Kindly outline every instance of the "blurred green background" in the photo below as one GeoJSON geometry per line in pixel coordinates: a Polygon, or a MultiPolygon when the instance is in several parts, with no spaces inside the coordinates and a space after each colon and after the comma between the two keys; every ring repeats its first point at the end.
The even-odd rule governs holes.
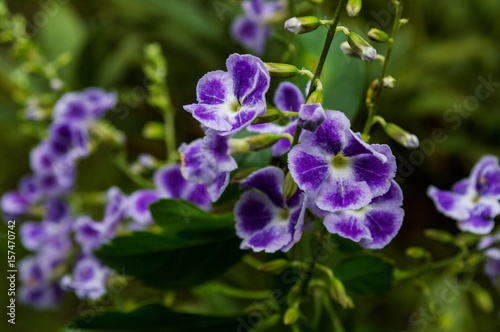
{"type": "MultiPolygon", "coordinates": [[[[374,126],[373,141],[390,144],[400,164],[401,185],[405,195],[404,204],[406,215],[401,232],[382,253],[396,261],[398,267],[410,267],[414,263],[403,254],[407,246],[425,246],[438,258],[453,255],[453,250],[422,237],[423,229],[431,227],[457,232],[453,221],[437,213],[425,193],[430,183],[444,189],[469,174],[470,167],[485,153],[500,155],[500,83],[493,84],[486,99],[475,94],[482,79],[500,82],[500,2],[496,0],[440,0],[408,1],[404,14],[411,21],[401,29],[389,67],[389,73],[397,79],[396,89],[383,94],[380,112],[384,117],[417,135],[423,144],[417,151],[409,151],[390,141],[379,127],[374,126]],[[436,129],[442,129],[446,138],[438,141],[431,136],[436,129]]],[[[176,126],[178,142],[189,141],[202,135],[199,126],[181,106],[194,102],[197,80],[207,72],[224,68],[228,54],[248,52],[232,41],[229,31],[231,20],[242,12],[238,1],[150,0],[94,0],[80,1],[48,0],[7,0],[10,11],[24,15],[30,23],[42,11],[47,17],[39,27],[31,26],[35,38],[50,60],[65,52],[72,53],[73,61],[62,73],[74,90],[96,85],[119,92],[120,100],[119,111],[109,113],[108,118],[115,126],[126,133],[130,161],[145,151],[161,159],[165,157],[163,142],[147,140],[141,136],[143,125],[149,121],[162,121],[157,111],[147,106],[144,76],[142,70],[144,45],[153,41],[161,43],[169,65],[168,78],[172,99],[177,112],[176,126]]],[[[12,70],[20,64],[11,55],[8,45],[1,44],[0,52],[0,193],[16,188],[18,179],[29,171],[29,151],[38,141],[24,133],[26,129],[19,118],[20,105],[13,102],[12,70]]],[[[360,130],[365,120],[364,91],[371,81],[380,75],[379,63],[366,64],[343,56],[337,47],[343,39],[337,36],[325,68],[324,91],[328,107],[342,110],[350,116],[355,130],[360,130]]],[[[345,327],[349,331],[393,331],[418,330],[422,325],[410,323],[410,316],[430,301],[417,286],[405,285],[394,289],[387,298],[363,300],[353,319],[357,324],[345,327]]],[[[437,329],[430,319],[423,331],[499,331],[500,296],[485,277],[478,280],[492,295],[498,310],[486,313],[471,305],[469,295],[463,294],[442,309],[441,315],[447,325],[437,329]]],[[[58,310],[42,312],[18,306],[15,329],[6,323],[4,308],[1,312],[0,331],[57,331],[82,310],[81,304],[73,295],[69,295],[58,310]]],[[[104,190],[116,184],[127,193],[136,188],[114,165],[107,150],[103,148],[81,164],[77,189],[82,192],[104,190]]],[[[359,18],[342,20],[343,24],[364,35],[371,25],[389,31],[388,1],[365,1],[359,18]]],[[[325,34],[318,31],[297,37],[298,60],[303,66],[318,62],[314,54],[321,50],[325,34]]],[[[279,62],[285,49],[279,42],[269,40],[263,61],[279,62]]],[[[312,14],[331,17],[336,0],[311,10],[312,14]]],[[[441,290],[445,276],[427,280],[432,289],[441,290]]],[[[0,287],[3,309],[7,283],[2,280],[0,287]]],[[[1,237],[0,257],[6,257],[6,243],[1,237]]],[[[17,259],[26,254],[18,241],[17,259]]],[[[385,46],[375,45],[382,54],[385,46]]],[[[280,26],[275,32],[285,34],[280,26]]]]}

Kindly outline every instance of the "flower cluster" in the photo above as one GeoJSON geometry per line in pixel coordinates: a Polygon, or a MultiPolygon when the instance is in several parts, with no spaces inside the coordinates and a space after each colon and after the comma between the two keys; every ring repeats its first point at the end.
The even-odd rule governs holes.
{"type": "Polygon", "coordinates": [[[241,195],[235,207],[237,233],[243,240],[241,247],[265,252],[286,251],[301,238],[306,206],[324,220],[327,230],[358,242],[365,247],[373,249],[381,248],[388,244],[401,228],[403,217],[401,188],[393,181],[396,168],[395,159],[388,145],[368,144],[350,129],[350,122],[343,113],[323,109],[319,98],[306,101],[300,90],[290,82],[281,82],[274,95],[274,104],[283,115],[279,117],[282,125],[271,123],[251,124],[257,116],[267,115],[265,95],[269,86],[269,74],[261,60],[253,56],[232,54],[227,61],[228,72],[217,71],[206,74],[198,83],[197,92],[198,103],[183,107],[206,128],[206,137],[180,146],[182,175],[190,182],[206,185],[212,201],[216,201],[229,182],[230,172],[238,167],[231,155],[238,152],[238,143],[231,136],[245,128],[261,135],[274,135],[280,139],[272,142],[272,155],[278,157],[288,153],[288,169],[299,190],[285,199],[283,192],[285,173],[280,169],[272,166],[255,171],[240,183],[240,189],[252,188],[241,195]],[[283,137],[292,137],[298,130],[304,129],[297,145],[293,147],[291,140],[283,137]]]}
{"type": "Polygon", "coordinates": [[[264,52],[266,41],[273,32],[272,24],[275,19],[284,8],[282,0],[267,1],[263,0],[251,0],[242,2],[242,7],[244,11],[244,15],[237,17],[232,24],[231,31],[233,38],[247,48],[256,54],[260,55],[264,52]]]}
{"type": "Polygon", "coordinates": [[[28,213],[31,206],[43,200],[70,192],[73,188],[76,175],[75,166],[79,158],[87,157],[90,148],[89,137],[89,130],[96,120],[101,117],[116,104],[116,94],[108,93],[100,89],[91,88],[78,93],[67,93],[54,105],[53,121],[49,129],[48,137],[32,150],[30,158],[30,164],[33,174],[25,176],[20,182],[18,190],[4,194],[1,201],[1,208],[4,214],[14,217],[28,213]]]}
{"type": "Polygon", "coordinates": [[[488,155],[481,158],[473,168],[469,177],[459,181],[453,185],[452,191],[446,191],[440,190],[433,186],[429,187],[428,194],[434,202],[438,210],[445,215],[457,221],[458,228],[463,231],[467,231],[478,234],[487,234],[491,232],[494,226],[494,218],[500,214],[500,168],[497,157],[488,155]]]}

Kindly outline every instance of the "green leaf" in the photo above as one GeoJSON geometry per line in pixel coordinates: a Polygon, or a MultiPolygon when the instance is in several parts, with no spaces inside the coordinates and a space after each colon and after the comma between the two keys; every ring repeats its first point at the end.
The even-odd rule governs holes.
{"type": "Polygon", "coordinates": [[[241,258],[243,251],[239,249],[240,239],[236,237],[234,226],[234,217],[230,214],[219,216],[212,215],[187,202],[171,200],[162,200],[152,205],[151,211],[158,225],[162,226],[162,233],[135,232],[127,236],[116,237],[111,243],[101,247],[96,254],[104,263],[122,274],[131,276],[141,279],[146,285],[162,289],[182,289],[189,288],[207,281],[223,273],[241,258]]]}
{"type": "Polygon", "coordinates": [[[163,199],[151,205],[150,208],[154,221],[162,228],[164,233],[190,239],[201,238],[208,238],[216,240],[235,236],[235,222],[234,216],[231,212],[223,215],[215,215],[202,210],[191,202],[165,199],[163,199]]]}
{"type": "Polygon", "coordinates": [[[369,295],[382,296],[388,293],[392,289],[394,269],[393,263],[381,256],[375,255],[362,255],[360,256],[356,256],[345,261],[335,268],[334,271],[335,275],[342,281],[347,288],[363,295],[369,295]]]}
{"type": "Polygon", "coordinates": [[[87,316],[72,322],[66,328],[66,332],[75,331],[140,331],[149,332],[153,331],[172,332],[200,332],[223,331],[235,331],[239,323],[235,317],[213,317],[173,312],[159,304],[150,304],[142,307],[131,312],[107,312],[94,316],[87,316]]]}
{"type": "MultiPolygon", "coordinates": [[[[325,63],[321,79],[323,84],[324,108],[342,111],[349,119],[353,120],[360,107],[364,92],[365,68],[365,63],[358,59],[345,56],[339,49],[341,42],[346,40],[345,36],[339,32],[335,37],[332,43],[328,57],[325,63]]],[[[298,68],[302,67],[314,71],[319,61],[326,36],[326,29],[319,29],[311,33],[297,36],[298,50],[298,68]]]]}

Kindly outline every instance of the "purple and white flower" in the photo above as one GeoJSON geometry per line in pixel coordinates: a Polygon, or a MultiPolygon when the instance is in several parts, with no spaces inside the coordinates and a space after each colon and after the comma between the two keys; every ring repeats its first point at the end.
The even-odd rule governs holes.
{"type": "MultiPolygon", "coordinates": [[[[230,171],[217,172],[213,166],[216,161],[214,158],[211,163],[206,157],[202,150],[203,140],[201,139],[197,139],[188,145],[184,143],[180,146],[179,150],[181,157],[181,172],[185,179],[191,182],[206,185],[206,189],[210,197],[213,202],[217,201],[229,183],[230,171]]],[[[212,156],[216,158],[217,154],[212,156]]]]}
{"type": "Polygon", "coordinates": [[[428,192],[429,197],[433,200],[438,210],[445,215],[457,221],[458,228],[463,231],[467,231],[478,234],[485,234],[490,233],[494,226],[493,218],[500,214],[500,205],[499,201],[500,195],[500,168],[498,162],[498,158],[494,156],[488,155],[481,158],[472,170],[469,178],[464,179],[454,184],[451,191],[446,191],[440,190],[433,186],[429,187],[428,192]]]}
{"type": "MultiPolygon", "coordinates": [[[[305,101],[304,97],[299,88],[290,82],[284,81],[279,84],[275,92],[273,101],[275,106],[281,111],[298,112],[305,101]]],[[[290,116],[289,123],[284,126],[280,126],[273,123],[267,123],[248,126],[248,131],[259,133],[272,133],[278,135],[282,135],[287,133],[293,136],[297,127],[297,118],[290,116]]],[[[282,138],[271,148],[272,156],[279,157],[288,152],[291,147],[290,139],[282,138]]]]}
{"type": "Polygon", "coordinates": [[[299,114],[298,122],[297,122],[300,127],[304,129],[312,132],[316,131],[319,126],[326,120],[326,116],[323,107],[318,102],[314,104],[304,104],[300,107],[299,114]]]}
{"type": "Polygon", "coordinates": [[[299,191],[289,200],[285,202],[282,192],[284,178],[284,174],[279,168],[270,166],[252,173],[248,178],[240,183],[240,189],[253,188],[244,193],[235,205],[236,231],[238,236],[243,239],[241,249],[251,249],[255,251],[275,252],[279,250],[286,252],[301,238],[306,204],[305,195],[299,191]]]}
{"type": "Polygon", "coordinates": [[[326,121],[314,132],[304,131],[301,137],[301,144],[295,146],[288,155],[288,165],[292,176],[297,184],[316,204],[320,209],[330,212],[335,212],[343,210],[357,210],[369,204],[374,198],[384,194],[390,189],[392,179],[395,175],[396,167],[395,159],[388,145],[366,144],[359,135],[350,130],[350,122],[342,112],[327,110],[326,115],[326,121]]]}
{"type": "Polygon", "coordinates": [[[255,54],[260,55],[264,52],[266,41],[272,33],[273,29],[271,24],[274,16],[284,8],[281,0],[270,1],[258,0],[251,0],[249,1],[244,1],[242,4],[245,14],[236,18],[231,25],[231,33],[234,40],[240,43],[245,47],[253,51],[255,54]]]}
{"type": "Polygon", "coordinates": [[[153,190],[138,190],[131,195],[128,200],[128,214],[132,219],[135,222],[141,225],[148,225],[154,222],[153,221],[149,208],[150,205],[160,199],[160,196],[157,191],[153,190]]]}
{"type": "Polygon", "coordinates": [[[211,201],[206,185],[189,182],[183,177],[180,164],[171,164],[165,166],[157,171],[154,176],[154,180],[155,186],[161,198],[182,199],[192,202],[201,208],[207,210],[211,207],[211,201]]]}
{"type": "Polygon", "coordinates": [[[74,123],[83,126],[87,126],[93,121],[102,116],[116,105],[117,97],[115,93],[108,93],[104,90],[99,88],[89,88],[80,92],[71,92],[64,95],[58,100],[54,106],[53,118],[55,122],[74,123]]]}
{"type": "Polygon", "coordinates": [[[65,290],[73,290],[80,299],[89,299],[94,300],[98,299],[106,293],[106,284],[108,279],[111,274],[111,270],[105,266],[96,258],[87,254],[86,256],[80,257],[76,263],[72,275],[65,275],[60,282],[61,287],[65,290]]]}
{"type": "Polygon", "coordinates": [[[259,58],[249,55],[231,54],[226,63],[228,72],[216,71],[208,73],[197,83],[197,104],[185,105],[184,109],[190,113],[203,125],[216,131],[221,135],[231,135],[248,126],[257,116],[262,115],[266,112],[265,94],[269,87],[270,76],[264,64],[259,58]]]}
{"type": "Polygon", "coordinates": [[[369,205],[357,210],[348,210],[331,213],[327,213],[324,217],[324,225],[330,233],[336,234],[360,243],[364,247],[370,249],[379,249],[385,247],[396,235],[401,227],[404,216],[404,211],[401,207],[403,199],[402,191],[395,181],[391,181],[391,186],[388,192],[380,196],[373,199],[369,205]]]}

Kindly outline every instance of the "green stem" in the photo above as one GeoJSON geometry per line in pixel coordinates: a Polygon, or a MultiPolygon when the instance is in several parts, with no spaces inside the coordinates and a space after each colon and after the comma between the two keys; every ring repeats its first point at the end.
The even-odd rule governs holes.
{"type": "Polygon", "coordinates": [[[175,115],[174,110],[172,106],[170,95],[167,84],[165,81],[166,89],[166,98],[168,103],[163,111],[164,113],[164,119],[165,125],[164,123],[165,133],[165,139],[167,150],[167,163],[173,163],[179,160],[179,155],[177,149],[176,139],[175,124],[175,115]]]}
{"type": "MultiPolygon", "coordinates": [[[[336,33],[336,29],[340,21],[341,14],[345,10],[348,0],[340,0],[335,12],[332,20],[334,24],[327,26],[328,32],[322,52],[313,78],[311,81],[311,85],[307,95],[307,99],[315,89],[317,80],[319,80],[321,76],[328,54],[331,44],[336,33]]],[[[300,136],[301,130],[300,126],[297,126],[292,147],[297,144],[300,136]]]]}
{"type": "Polygon", "coordinates": [[[431,272],[444,268],[448,266],[464,260],[468,256],[469,252],[467,248],[461,248],[460,253],[455,256],[449,258],[432,264],[421,267],[412,271],[401,271],[395,276],[396,282],[400,282],[405,280],[412,279],[431,272]]]}
{"type": "Polygon", "coordinates": [[[323,301],[325,310],[328,314],[328,315],[332,322],[333,331],[338,332],[345,332],[345,331],[339,318],[332,305],[328,296],[324,295],[323,297],[323,301]]]}
{"type": "MultiPolygon", "coordinates": [[[[394,19],[391,37],[388,42],[387,50],[383,64],[382,72],[380,82],[381,85],[383,80],[387,75],[388,69],[388,65],[393,49],[394,41],[396,37],[400,27],[400,23],[405,0],[399,0],[396,7],[396,13],[394,19]]],[[[371,128],[375,122],[374,118],[378,110],[383,89],[383,87],[380,87],[375,97],[374,101],[372,105],[368,107],[368,115],[362,135],[365,140],[368,141],[371,128]]]]}
{"type": "Polygon", "coordinates": [[[212,289],[219,293],[232,297],[236,298],[245,299],[250,299],[263,300],[268,299],[272,297],[272,293],[267,290],[263,291],[259,290],[245,290],[239,289],[222,284],[212,284],[212,289]]]}
{"type": "Polygon", "coordinates": [[[123,173],[127,175],[130,179],[140,187],[143,188],[153,188],[153,185],[149,181],[145,179],[141,176],[132,172],[126,160],[126,156],[120,155],[115,158],[115,163],[118,168],[123,171],[123,173]]]}

